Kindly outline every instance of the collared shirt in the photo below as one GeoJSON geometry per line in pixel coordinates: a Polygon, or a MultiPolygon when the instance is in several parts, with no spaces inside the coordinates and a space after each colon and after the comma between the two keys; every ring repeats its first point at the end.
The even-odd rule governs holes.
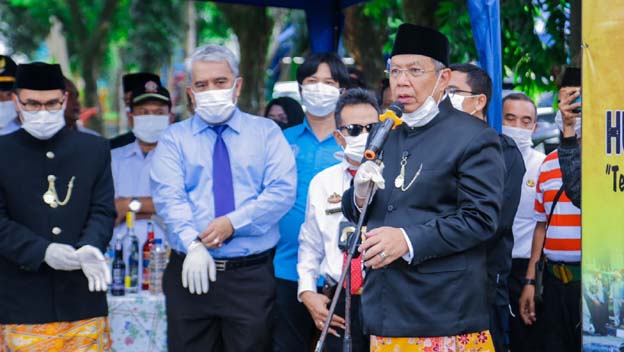
{"type": "Polygon", "coordinates": [[[341,201],[337,202],[331,198],[334,194],[340,196],[349,188],[352,177],[348,171],[349,165],[345,160],[320,172],[310,181],[305,219],[299,234],[299,244],[297,270],[299,276],[298,285],[298,298],[303,291],[311,291],[316,292],[317,282],[320,276],[329,277],[338,282],[342,271],[343,255],[338,246],[340,222],[347,221],[341,213],[341,201]],[[328,214],[326,211],[335,209],[339,211],[328,214]]]}
{"type": "MultiPolygon", "coordinates": [[[[235,230],[231,241],[216,249],[210,251],[215,258],[226,258],[244,256],[262,252],[275,246],[279,237],[278,221],[294,204],[297,176],[293,155],[279,127],[269,119],[244,113],[237,109],[226,123],[229,127],[221,134],[228,149],[232,173],[236,209],[227,215],[235,230]]],[[[180,252],[186,252],[189,245],[208,225],[214,218],[214,205],[212,176],[213,172],[212,156],[217,135],[212,126],[195,114],[194,117],[172,125],[161,136],[153,158],[151,173],[152,197],[158,213],[164,219],[167,229],[170,247],[180,252]]]]}
{"type": "Polygon", "coordinates": [[[275,274],[277,278],[293,281],[298,281],[297,264],[299,242],[298,240],[300,228],[304,221],[308,189],[310,182],[317,173],[340,162],[333,154],[342,150],[331,134],[323,140],[319,141],[309,125],[306,118],[303,123],[285,130],[284,134],[294,153],[297,167],[297,187],[295,204],[279,223],[280,236],[274,260],[275,274]]]}
{"type": "MultiPolygon", "coordinates": [[[[115,192],[115,198],[124,197],[151,197],[150,182],[150,168],[154,153],[153,149],[146,156],[142,151],[138,141],[111,151],[111,166],[115,192]]],[[[145,219],[139,219],[135,221],[135,232],[141,245],[144,243],[147,237],[147,224],[149,220],[145,219]]],[[[128,231],[125,222],[123,222],[115,228],[112,241],[116,241],[116,235],[120,233],[123,235],[128,231]]],[[[153,222],[155,234],[157,238],[164,238],[164,231],[157,222],[153,222]]]]}
{"type": "Polygon", "coordinates": [[[526,171],[523,177],[520,200],[513,224],[514,245],[512,252],[512,258],[521,258],[530,259],[533,235],[536,223],[534,216],[534,208],[536,188],[539,173],[539,169],[546,155],[532,148],[526,148],[522,153],[526,171]]]}
{"type": "Polygon", "coordinates": [[[4,128],[0,129],[0,135],[4,135],[9,134],[18,130],[22,127],[21,126],[18,122],[17,117],[16,118],[7,124],[4,128]]]}

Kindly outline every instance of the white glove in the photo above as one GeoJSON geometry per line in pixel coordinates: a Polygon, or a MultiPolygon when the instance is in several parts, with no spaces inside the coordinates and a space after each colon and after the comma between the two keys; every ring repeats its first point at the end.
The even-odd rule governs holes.
{"type": "Polygon", "coordinates": [[[65,244],[55,243],[51,243],[46,249],[44,257],[44,261],[51,267],[56,270],[61,270],[70,271],[77,270],[81,268],[79,260],[75,250],[72,246],[65,244]]]}
{"type": "Polygon", "coordinates": [[[374,189],[385,189],[385,182],[383,176],[383,170],[384,166],[383,163],[379,165],[373,161],[369,160],[360,165],[356,174],[354,178],[354,193],[357,198],[366,198],[368,194],[370,182],[373,182],[376,188],[374,189]]]}
{"type": "Polygon", "coordinates": [[[85,245],[76,251],[79,259],[82,270],[88,280],[89,289],[91,292],[96,291],[107,291],[107,285],[111,283],[111,273],[103,255],[99,249],[90,245],[85,245]]]}
{"type": "Polygon", "coordinates": [[[212,282],[216,281],[216,268],[214,260],[202,243],[198,241],[194,241],[189,247],[186,257],[183,263],[182,274],[182,281],[183,287],[188,288],[191,294],[204,294],[208,292],[209,288],[209,284],[208,277],[212,282]]]}

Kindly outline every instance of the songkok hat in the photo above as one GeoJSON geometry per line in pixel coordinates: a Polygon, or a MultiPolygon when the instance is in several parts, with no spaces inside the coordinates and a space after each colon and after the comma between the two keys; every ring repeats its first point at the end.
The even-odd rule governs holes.
{"type": "Polygon", "coordinates": [[[0,91],[7,91],[12,89],[15,81],[15,77],[17,65],[9,56],[0,55],[0,91]]]}
{"type": "Polygon", "coordinates": [[[391,56],[404,54],[423,55],[434,59],[442,63],[447,67],[449,64],[449,42],[446,36],[438,31],[430,28],[407,23],[403,23],[399,28],[395,39],[391,56]]]}
{"type": "Polygon", "coordinates": [[[154,81],[161,87],[161,82],[159,76],[155,74],[147,72],[140,72],[138,73],[133,73],[127,74],[122,77],[122,83],[124,94],[132,91],[141,87],[146,83],[150,81],[154,81]]]}
{"type": "Polygon", "coordinates": [[[164,102],[171,108],[171,103],[170,94],[167,89],[166,89],[159,84],[152,80],[150,80],[141,86],[137,87],[132,91],[132,95],[131,106],[133,107],[142,103],[149,100],[156,100],[164,102]]]}
{"type": "Polygon", "coordinates": [[[567,87],[581,87],[581,69],[576,67],[567,67],[564,71],[561,79],[560,88],[567,87]]]}
{"type": "Polygon", "coordinates": [[[65,85],[63,73],[59,64],[49,64],[41,62],[33,62],[35,63],[21,64],[17,66],[14,89],[27,89],[43,91],[44,90],[54,90],[58,89],[65,90],[65,85]]]}

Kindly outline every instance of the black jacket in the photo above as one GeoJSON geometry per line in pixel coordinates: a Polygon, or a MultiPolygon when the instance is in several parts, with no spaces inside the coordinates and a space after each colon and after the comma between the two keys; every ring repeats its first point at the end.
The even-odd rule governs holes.
{"type": "Polygon", "coordinates": [[[576,207],[581,208],[581,157],[580,146],[575,136],[573,137],[564,138],[558,150],[559,161],[562,173],[563,185],[565,193],[576,207]]]}
{"type": "Polygon", "coordinates": [[[0,216],[0,324],[35,324],[64,321],[74,321],[107,315],[106,293],[89,293],[87,279],[81,270],[71,271],[55,271],[44,262],[45,250],[53,242],[68,244],[77,248],[89,244],[104,251],[111,237],[115,218],[114,194],[110,163],[110,153],[107,141],[99,137],[64,128],[49,140],[44,141],[36,139],[22,129],[0,138],[0,216]],[[65,198],[70,177],[75,176],[73,192],[67,205],[53,208],[44,203],[42,196],[48,188],[47,175],[56,175],[55,187],[61,200],[65,198]]]}
{"type": "Polygon", "coordinates": [[[111,150],[114,149],[133,143],[136,139],[136,138],[132,131],[129,131],[129,132],[119,135],[109,140],[111,150]]]}
{"type": "MultiPolygon", "coordinates": [[[[376,193],[370,205],[367,224],[369,229],[388,226],[404,229],[413,248],[413,259],[409,264],[401,258],[381,269],[368,271],[362,297],[363,322],[365,333],[388,337],[397,336],[409,337],[448,336],[487,330],[489,326],[486,275],[486,244],[494,235],[500,215],[505,169],[498,134],[482,122],[452,108],[449,98],[440,103],[440,112],[426,127],[412,128],[402,125],[390,134],[383,153],[385,167],[383,172],[386,188],[376,193]],[[405,173],[405,186],[409,183],[422,165],[421,173],[406,193],[394,186],[394,180],[399,173],[401,158],[405,152],[409,153],[405,173]]],[[[352,187],[343,195],[343,212],[348,219],[355,222],[359,215],[354,203],[352,187]]]]}
{"type": "Polygon", "coordinates": [[[496,233],[493,239],[488,243],[487,250],[488,293],[491,304],[503,306],[509,305],[509,299],[507,282],[511,271],[512,261],[512,251],[514,243],[514,238],[512,228],[520,199],[523,178],[526,171],[523,158],[514,141],[509,137],[505,135],[499,135],[501,145],[505,164],[505,173],[504,182],[503,199],[500,216],[496,233]]]}

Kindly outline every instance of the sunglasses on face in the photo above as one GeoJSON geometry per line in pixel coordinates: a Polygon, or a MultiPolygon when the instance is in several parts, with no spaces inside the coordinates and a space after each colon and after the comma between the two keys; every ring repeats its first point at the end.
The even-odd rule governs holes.
{"type": "Polygon", "coordinates": [[[341,131],[346,131],[348,135],[352,137],[356,137],[360,135],[363,131],[365,128],[366,130],[369,134],[372,129],[378,123],[371,123],[373,124],[362,125],[356,124],[352,124],[344,126],[340,126],[339,129],[341,131]]]}

